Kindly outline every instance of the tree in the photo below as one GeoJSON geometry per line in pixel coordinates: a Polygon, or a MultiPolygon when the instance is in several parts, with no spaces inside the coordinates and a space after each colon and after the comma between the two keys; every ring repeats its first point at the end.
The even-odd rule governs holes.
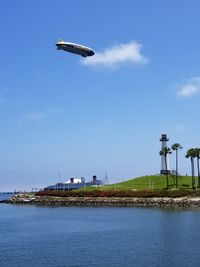
{"type": "Polygon", "coordinates": [[[199,164],[200,154],[200,148],[195,148],[194,151],[194,155],[196,159],[197,157],[197,166],[198,178],[198,182],[197,187],[200,188],[200,168],[199,164]]]}
{"type": "Polygon", "coordinates": [[[195,150],[196,149],[192,148],[188,150],[185,157],[188,158],[192,159],[191,160],[191,165],[192,181],[192,188],[195,189],[195,175],[194,162],[195,154],[195,150]]]}
{"type": "Polygon", "coordinates": [[[169,189],[169,184],[168,173],[169,175],[168,171],[167,160],[167,155],[170,154],[171,154],[171,152],[170,148],[166,147],[162,147],[161,151],[159,152],[160,156],[164,156],[165,164],[165,171],[166,179],[167,189],[169,189]]]}
{"type": "Polygon", "coordinates": [[[172,150],[176,151],[176,188],[178,188],[178,150],[183,148],[182,147],[179,143],[174,143],[176,144],[173,144],[171,148],[172,148],[172,150]]]}

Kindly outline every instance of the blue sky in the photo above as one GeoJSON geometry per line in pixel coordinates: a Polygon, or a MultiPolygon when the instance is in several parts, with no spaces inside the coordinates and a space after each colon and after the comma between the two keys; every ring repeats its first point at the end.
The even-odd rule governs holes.
{"type": "MultiPolygon", "coordinates": [[[[28,190],[34,187],[41,187],[74,177],[84,176],[90,180],[93,174],[103,179],[107,168],[109,181],[119,181],[147,174],[154,174],[160,171],[159,140],[161,133],[167,133],[170,140],[169,145],[177,142],[182,144],[183,149],[180,153],[180,172],[190,174],[190,162],[184,157],[187,150],[192,147],[199,147],[200,85],[200,19],[199,15],[200,5],[199,0],[147,1],[142,0],[106,1],[88,0],[82,1],[52,0],[8,1],[2,0],[0,12],[1,37],[0,48],[0,129],[1,135],[0,148],[0,191],[9,190],[28,190]],[[55,43],[60,38],[70,42],[80,43],[93,48],[96,52],[95,56],[85,59],[80,56],[56,50],[55,43]]],[[[175,158],[173,154],[170,158],[171,168],[175,168],[175,158]]]]}

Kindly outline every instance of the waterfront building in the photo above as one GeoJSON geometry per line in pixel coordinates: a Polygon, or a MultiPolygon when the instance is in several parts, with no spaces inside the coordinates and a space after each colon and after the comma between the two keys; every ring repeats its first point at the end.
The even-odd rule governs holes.
{"type": "Polygon", "coordinates": [[[76,190],[82,188],[84,188],[94,186],[99,186],[103,185],[103,180],[99,180],[95,174],[92,179],[92,181],[88,182],[86,181],[84,177],[78,178],[71,178],[68,180],[64,182],[60,182],[56,184],[52,185],[50,185],[44,188],[44,191],[55,190],[63,190],[61,191],[76,190]]]}

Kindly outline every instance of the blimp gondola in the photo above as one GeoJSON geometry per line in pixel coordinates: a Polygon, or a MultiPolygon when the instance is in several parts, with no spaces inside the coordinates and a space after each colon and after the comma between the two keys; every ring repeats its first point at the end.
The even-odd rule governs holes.
{"type": "Polygon", "coordinates": [[[65,42],[65,41],[61,39],[56,43],[57,49],[58,50],[62,50],[72,53],[80,55],[83,57],[93,56],[95,53],[92,49],[86,46],[74,43],[69,42],[65,42]]]}

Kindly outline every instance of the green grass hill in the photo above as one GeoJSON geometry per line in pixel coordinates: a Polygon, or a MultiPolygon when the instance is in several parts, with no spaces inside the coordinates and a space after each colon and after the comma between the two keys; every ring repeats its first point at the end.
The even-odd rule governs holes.
{"type": "MultiPolygon", "coordinates": [[[[191,190],[191,177],[187,176],[179,176],[179,190],[175,190],[175,177],[169,176],[169,190],[162,190],[166,188],[166,177],[163,175],[152,175],[150,176],[146,176],[140,177],[119,183],[109,185],[99,186],[90,186],[82,188],[77,190],[67,191],[60,190],[48,191],[43,191],[35,193],[37,196],[64,197],[116,197],[176,197],[180,197],[191,196],[200,197],[200,190],[191,190]]],[[[196,178],[196,186],[197,184],[197,176],[196,178]]]]}
{"type": "MultiPolygon", "coordinates": [[[[165,189],[166,187],[166,179],[165,175],[146,175],[148,176],[144,176],[136,178],[126,181],[110,185],[103,186],[104,188],[127,190],[131,190],[135,189],[139,190],[150,189],[165,189]]],[[[191,177],[189,176],[181,176],[177,179],[179,179],[179,188],[184,188],[189,189],[191,186],[191,177]]],[[[169,176],[169,185],[171,189],[176,187],[175,186],[175,177],[171,176],[169,176]]],[[[196,183],[197,185],[197,180],[196,183]]]]}

